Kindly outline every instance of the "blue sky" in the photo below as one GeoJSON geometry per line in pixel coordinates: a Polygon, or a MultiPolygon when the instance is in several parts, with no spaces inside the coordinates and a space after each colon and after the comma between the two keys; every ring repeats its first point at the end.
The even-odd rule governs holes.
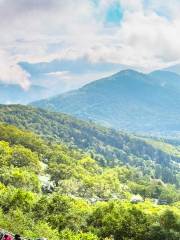
{"type": "MultiPolygon", "coordinates": [[[[121,21],[123,17],[123,8],[122,10],[121,5],[119,1],[112,1],[111,5],[110,3],[106,10],[105,15],[105,24],[120,24],[121,21]]],[[[98,9],[99,5],[100,7],[101,2],[100,0],[92,0],[92,1],[98,9]]]]}
{"type": "Polygon", "coordinates": [[[121,20],[122,22],[123,14],[123,10],[121,8],[119,3],[115,3],[110,6],[109,7],[107,10],[106,15],[106,21],[107,23],[120,24],[121,20]]]}
{"type": "Polygon", "coordinates": [[[75,0],[0,0],[0,28],[1,32],[0,45],[0,81],[12,84],[16,83],[20,85],[24,88],[28,88],[31,83],[39,84],[47,86],[64,86],[68,89],[80,86],[85,83],[107,75],[125,68],[131,68],[147,72],[152,70],[166,67],[180,62],[180,49],[179,45],[180,39],[180,0],[75,0]],[[18,62],[27,62],[32,69],[29,71],[18,62]],[[37,74],[37,66],[41,66],[37,74]],[[85,66],[86,71],[80,70],[85,66]],[[75,69],[71,66],[76,66],[76,71],[72,69],[75,69]],[[51,66],[56,62],[56,67],[51,66]]]}

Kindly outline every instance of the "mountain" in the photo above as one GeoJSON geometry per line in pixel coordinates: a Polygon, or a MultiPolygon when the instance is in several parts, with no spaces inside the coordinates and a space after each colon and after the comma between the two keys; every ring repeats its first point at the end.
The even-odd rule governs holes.
{"type": "Polygon", "coordinates": [[[147,134],[172,135],[174,136],[180,132],[180,107],[180,76],[170,72],[154,72],[149,74],[145,74],[131,70],[125,70],[108,77],[92,82],[77,90],[73,91],[51,98],[32,103],[32,105],[46,109],[71,114],[79,118],[84,119],[92,120],[107,126],[132,132],[147,134]]]}
{"type": "Polygon", "coordinates": [[[169,71],[173,72],[177,74],[180,74],[180,64],[176,64],[176,65],[171,66],[164,69],[165,71],[169,71]]]}
{"type": "Polygon", "coordinates": [[[32,84],[36,84],[50,88],[52,93],[55,95],[63,93],[81,87],[87,83],[98,78],[103,77],[119,70],[125,68],[125,66],[118,64],[109,63],[103,62],[93,62],[88,59],[88,57],[79,57],[81,58],[69,60],[71,59],[56,59],[52,61],[32,63],[28,62],[19,62],[19,66],[30,75],[30,80],[32,84]]]}
{"type": "Polygon", "coordinates": [[[149,76],[151,77],[151,81],[153,81],[163,87],[163,88],[170,89],[178,93],[180,92],[180,75],[176,73],[168,71],[165,71],[160,70],[150,73],[149,76]]]}
{"type": "Polygon", "coordinates": [[[34,85],[30,86],[30,88],[26,90],[22,89],[19,85],[5,84],[0,83],[0,102],[1,104],[16,103],[21,103],[25,104],[30,102],[33,101],[49,96],[48,94],[48,90],[45,88],[40,86],[34,85]]]}
{"type": "Polygon", "coordinates": [[[33,76],[37,76],[49,73],[56,72],[62,72],[67,71],[76,74],[82,73],[81,74],[89,72],[105,72],[110,71],[108,72],[117,71],[117,69],[120,69],[126,67],[120,64],[116,64],[103,62],[98,62],[94,63],[89,60],[88,58],[84,57],[74,60],[67,59],[61,60],[58,59],[48,62],[31,63],[27,62],[19,62],[20,67],[22,68],[33,76]]]}
{"type": "Polygon", "coordinates": [[[163,142],[139,137],[116,131],[115,130],[99,126],[91,122],[85,122],[64,114],[50,112],[45,110],[33,108],[29,106],[11,105],[0,105],[0,122],[2,122],[17,126],[19,128],[29,130],[40,135],[51,143],[56,142],[64,143],[71,147],[77,148],[89,154],[102,166],[108,166],[112,167],[125,165],[135,167],[145,175],[149,175],[153,178],[159,178],[166,182],[175,183],[178,187],[180,184],[178,178],[179,169],[178,164],[180,161],[180,153],[179,148],[163,142]]]}

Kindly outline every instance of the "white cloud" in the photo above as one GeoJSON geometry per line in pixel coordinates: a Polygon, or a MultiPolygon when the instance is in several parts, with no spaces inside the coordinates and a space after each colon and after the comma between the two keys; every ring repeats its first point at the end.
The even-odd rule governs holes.
{"type": "Polygon", "coordinates": [[[127,65],[148,71],[157,68],[166,66],[180,61],[180,49],[179,45],[180,39],[180,18],[179,14],[180,8],[180,0],[148,0],[149,4],[145,4],[144,0],[100,0],[98,5],[93,4],[91,0],[25,0],[0,0],[0,29],[1,33],[0,44],[0,66],[2,66],[0,72],[0,77],[3,81],[20,84],[22,86],[28,86],[29,82],[29,76],[17,64],[18,61],[28,61],[33,62],[50,61],[54,59],[76,59],[85,56],[92,62],[105,61],[127,65]],[[114,26],[106,25],[104,21],[107,9],[115,2],[119,2],[123,8],[124,14],[121,24],[114,26]]]}
{"type": "Polygon", "coordinates": [[[158,65],[162,66],[170,63],[175,62],[180,60],[180,50],[179,46],[180,38],[180,18],[169,22],[167,19],[157,15],[157,14],[151,11],[147,13],[141,12],[127,13],[124,18],[122,25],[118,32],[116,37],[120,39],[121,46],[124,51],[124,56],[127,61],[129,60],[129,64],[132,65],[145,67],[146,69],[150,68],[150,69],[158,67],[158,65]]]}
{"type": "Polygon", "coordinates": [[[29,74],[27,73],[23,70],[21,68],[17,63],[15,59],[14,59],[5,52],[4,51],[0,51],[0,81],[5,83],[12,84],[18,84],[25,90],[29,88],[30,84],[29,78],[29,74]]]}
{"type": "Polygon", "coordinates": [[[143,1],[141,0],[120,0],[120,3],[124,10],[127,11],[142,11],[143,7],[143,1]]]}
{"type": "Polygon", "coordinates": [[[166,0],[148,0],[148,4],[147,4],[149,8],[156,12],[158,12],[163,15],[164,15],[173,19],[177,17],[179,17],[180,1],[178,0],[170,0],[172,1],[166,0]]]}
{"type": "Polygon", "coordinates": [[[45,74],[49,76],[56,77],[66,79],[70,78],[68,76],[69,72],[67,71],[54,71],[56,72],[52,72],[45,74]]]}
{"type": "MultiPolygon", "coordinates": [[[[94,50],[96,51],[91,50],[91,55],[96,59],[114,62],[134,67],[142,70],[149,71],[154,69],[163,67],[180,62],[180,49],[179,45],[180,39],[180,18],[178,15],[172,14],[172,18],[166,15],[161,15],[159,11],[161,5],[156,6],[156,12],[151,2],[148,7],[144,5],[142,0],[119,0],[124,10],[124,14],[122,23],[111,31],[107,32],[105,37],[94,50]]],[[[164,8],[169,9],[170,5],[163,1],[164,5],[164,8]]],[[[173,1],[177,3],[176,7],[180,10],[180,3],[176,1],[173,1]]]]}

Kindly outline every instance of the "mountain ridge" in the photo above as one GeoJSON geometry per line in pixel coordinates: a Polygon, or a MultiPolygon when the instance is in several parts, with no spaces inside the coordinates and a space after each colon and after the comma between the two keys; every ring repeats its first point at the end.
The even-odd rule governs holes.
{"type": "MultiPolygon", "coordinates": [[[[130,132],[145,133],[161,132],[167,134],[172,131],[179,132],[180,130],[178,126],[178,120],[180,120],[180,111],[178,107],[180,104],[180,79],[179,82],[179,88],[170,84],[166,88],[160,84],[156,73],[145,74],[132,70],[124,70],[109,77],[94,81],[86,85],[79,89],[44,100],[33,102],[32,105],[54,111],[68,113],[85,120],[89,119],[111,127],[125,130],[130,132]],[[174,120],[171,118],[174,114],[174,120]]],[[[166,79],[169,83],[171,80],[166,79]]]]}

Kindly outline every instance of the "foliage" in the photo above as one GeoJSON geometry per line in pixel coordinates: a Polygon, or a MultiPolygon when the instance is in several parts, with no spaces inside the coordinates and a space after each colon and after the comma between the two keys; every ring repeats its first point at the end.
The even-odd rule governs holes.
{"type": "Polygon", "coordinates": [[[179,240],[180,218],[180,193],[178,188],[173,185],[164,183],[161,179],[153,179],[149,173],[143,175],[143,170],[130,166],[103,166],[96,160],[85,152],[63,144],[58,144],[54,142],[49,143],[33,133],[24,131],[5,124],[0,124],[0,223],[0,227],[9,231],[20,234],[29,238],[45,237],[51,240],[65,239],[78,240],[151,240],[155,239],[160,240],[168,239],[175,240],[179,240]],[[144,201],[136,204],[131,202],[132,195],[142,195],[144,201]],[[164,205],[158,205],[153,203],[154,199],[163,200],[168,202],[164,205]]]}
{"type": "MultiPolygon", "coordinates": [[[[160,141],[154,141],[138,137],[96,125],[91,122],[85,122],[64,114],[58,113],[54,113],[40,109],[36,109],[29,106],[13,105],[6,106],[0,105],[0,121],[10,124],[16,125],[17,127],[35,132],[51,142],[55,141],[59,143],[64,143],[71,147],[74,147],[82,150],[86,152],[102,166],[108,166],[112,167],[125,165],[135,167],[145,175],[150,175],[154,178],[162,179],[164,182],[174,184],[179,187],[180,185],[180,179],[179,175],[180,169],[179,165],[180,159],[180,149],[164,142],[160,141]]],[[[16,134],[12,126],[8,126],[9,130],[8,133],[9,139],[12,143],[21,144],[21,141],[27,147],[38,152],[42,152],[45,147],[42,142],[38,137],[31,133],[31,138],[30,133],[16,134]],[[34,146],[29,140],[33,137],[34,146]]],[[[8,140],[6,134],[2,134],[0,140],[8,140]]],[[[2,125],[0,131],[4,132],[2,125]]]]}

